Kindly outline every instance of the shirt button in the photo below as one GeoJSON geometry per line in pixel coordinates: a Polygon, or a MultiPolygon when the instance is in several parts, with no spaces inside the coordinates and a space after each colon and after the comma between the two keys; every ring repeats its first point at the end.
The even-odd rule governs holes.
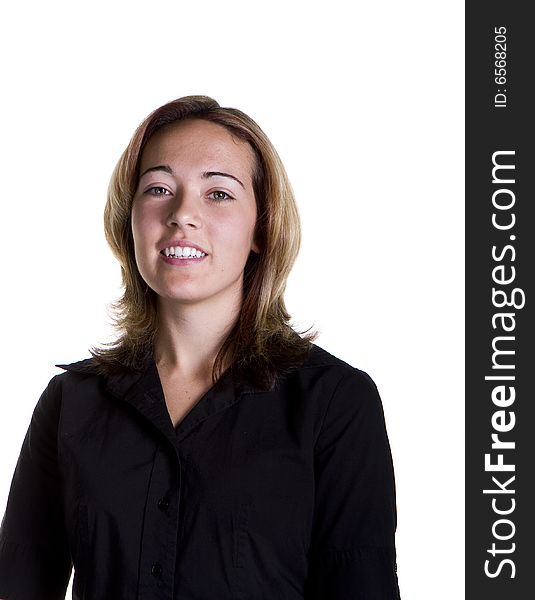
{"type": "Polygon", "coordinates": [[[160,510],[166,510],[169,506],[170,502],[168,498],[166,497],[164,497],[159,500],[157,505],[160,510]]]}
{"type": "Polygon", "coordinates": [[[155,577],[159,577],[161,575],[162,571],[162,567],[160,563],[154,563],[152,566],[151,571],[151,575],[155,577]]]}

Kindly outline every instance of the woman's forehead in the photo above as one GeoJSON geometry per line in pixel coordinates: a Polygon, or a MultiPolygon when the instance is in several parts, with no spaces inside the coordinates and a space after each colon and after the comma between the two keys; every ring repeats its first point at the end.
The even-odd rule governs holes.
{"type": "Polygon", "coordinates": [[[200,119],[188,119],[167,125],[155,132],[148,141],[141,156],[140,167],[141,172],[146,168],[150,168],[152,162],[173,161],[186,165],[192,165],[201,161],[216,162],[221,165],[231,166],[240,169],[243,174],[247,174],[252,178],[253,166],[255,158],[254,152],[249,143],[236,137],[225,127],[217,123],[200,119]]]}

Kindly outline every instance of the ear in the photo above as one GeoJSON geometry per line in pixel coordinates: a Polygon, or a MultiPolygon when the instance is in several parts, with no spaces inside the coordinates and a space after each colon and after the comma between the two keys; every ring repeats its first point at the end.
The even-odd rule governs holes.
{"type": "Polygon", "coordinates": [[[251,251],[252,251],[257,254],[260,254],[260,247],[258,243],[256,230],[253,239],[253,241],[251,245],[251,251]]]}

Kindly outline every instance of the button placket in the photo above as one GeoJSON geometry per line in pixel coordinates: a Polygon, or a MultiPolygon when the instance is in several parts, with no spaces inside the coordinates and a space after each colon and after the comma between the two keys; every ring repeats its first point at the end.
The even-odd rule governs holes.
{"type": "Polygon", "coordinates": [[[165,444],[157,449],[154,456],[154,464],[150,480],[143,524],[141,558],[139,578],[139,600],[172,600],[174,588],[174,570],[177,549],[176,544],[179,518],[180,462],[179,456],[169,445],[165,444]]]}

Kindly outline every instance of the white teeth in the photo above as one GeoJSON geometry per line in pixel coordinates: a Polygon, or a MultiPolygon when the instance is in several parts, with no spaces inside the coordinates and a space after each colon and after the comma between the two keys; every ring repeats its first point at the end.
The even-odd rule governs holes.
{"type": "Polygon", "coordinates": [[[205,253],[199,250],[193,248],[187,247],[169,247],[164,249],[164,253],[166,257],[172,256],[176,258],[200,258],[207,255],[205,253]]]}

